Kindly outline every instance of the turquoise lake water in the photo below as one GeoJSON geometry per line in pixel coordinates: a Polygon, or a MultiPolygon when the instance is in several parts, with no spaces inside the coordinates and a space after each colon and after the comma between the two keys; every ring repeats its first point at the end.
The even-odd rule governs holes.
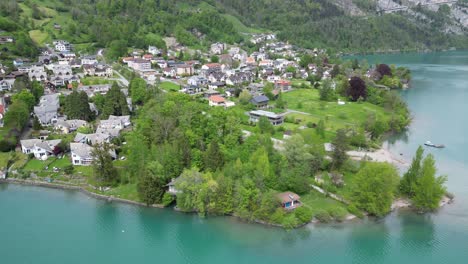
{"type": "Polygon", "coordinates": [[[165,209],[152,209],[99,201],[76,192],[12,185],[0,185],[0,263],[10,264],[29,263],[41,264],[64,263],[283,263],[468,263],[468,138],[468,52],[447,52],[443,53],[383,55],[365,57],[372,63],[381,62],[392,63],[409,67],[413,72],[412,89],[402,92],[413,113],[414,120],[408,132],[389,143],[390,150],[409,160],[418,146],[426,141],[445,144],[447,148],[440,150],[428,150],[436,156],[439,172],[449,176],[448,189],[456,195],[455,203],[440,210],[436,213],[421,216],[405,212],[395,212],[382,220],[330,225],[312,225],[290,232],[258,225],[242,223],[231,217],[202,218],[165,209]]]}

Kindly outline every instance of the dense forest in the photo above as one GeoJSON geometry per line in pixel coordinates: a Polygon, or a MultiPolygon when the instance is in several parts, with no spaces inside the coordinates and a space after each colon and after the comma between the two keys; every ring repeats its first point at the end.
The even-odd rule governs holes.
{"type": "MultiPolygon", "coordinates": [[[[236,14],[245,23],[278,31],[281,38],[308,47],[331,47],[346,51],[363,51],[367,52],[389,50],[421,49],[430,48],[467,47],[467,36],[444,33],[444,26],[448,19],[447,11],[433,12],[421,7],[417,9],[433,14],[430,18],[433,23],[423,20],[412,20],[403,13],[387,14],[378,16],[374,10],[368,10],[367,16],[361,17],[347,15],[330,0],[261,0],[257,1],[239,0],[216,0],[226,11],[236,14]]],[[[361,2],[371,3],[374,1],[356,1],[359,6],[363,6],[361,2]]]]}

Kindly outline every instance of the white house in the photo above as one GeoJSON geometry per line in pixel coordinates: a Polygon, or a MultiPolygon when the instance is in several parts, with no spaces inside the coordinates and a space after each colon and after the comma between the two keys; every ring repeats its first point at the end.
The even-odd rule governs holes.
{"type": "Polygon", "coordinates": [[[81,58],[81,64],[84,65],[91,65],[98,64],[98,62],[96,56],[86,56],[81,58]]]}
{"type": "Polygon", "coordinates": [[[50,140],[32,139],[29,139],[25,140],[20,140],[22,152],[25,154],[34,154],[34,158],[45,160],[52,156],[54,156],[54,151],[57,145],[61,143],[61,139],[54,140],[50,140]]]}
{"type": "Polygon", "coordinates": [[[55,50],[62,52],[66,51],[70,51],[71,50],[71,46],[69,42],[62,40],[57,40],[59,41],[54,41],[53,43],[55,46],[55,50]]]}
{"type": "Polygon", "coordinates": [[[34,106],[34,113],[37,117],[42,125],[49,125],[56,122],[57,121],[59,105],[59,95],[60,94],[56,93],[55,94],[51,94],[45,95],[41,97],[38,106],[34,106]]]}
{"type": "Polygon", "coordinates": [[[151,62],[147,60],[137,58],[130,61],[128,61],[128,66],[136,71],[142,71],[151,69],[151,62]]]}
{"type": "Polygon", "coordinates": [[[225,43],[218,43],[220,42],[212,44],[210,48],[210,52],[213,54],[217,54],[218,55],[223,53],[227,46],[225,43]]]}
{"type": "Polygon", "coordinates": [[[149,46],[148,49],[148,53],[152,54],[154,56],[158,56],[162,54],[162,53],[157,47],[153,46],[149,46]]]}
{"type": "Polygon", "coordinates": [[[70,143],[70,147],[72,163],[74,165],[88,166],[92,164],[93,160],[92,153],[93,148],[87,144],[83,143],[70,143]]]}
{"type": "Polygon", "coordinates": [[[15,80],[16,79],[4,79],[6,80],[1,80],[0,83],[0,91],[7,91],[11,90],[12,86],[13,87],[15,80]]]}

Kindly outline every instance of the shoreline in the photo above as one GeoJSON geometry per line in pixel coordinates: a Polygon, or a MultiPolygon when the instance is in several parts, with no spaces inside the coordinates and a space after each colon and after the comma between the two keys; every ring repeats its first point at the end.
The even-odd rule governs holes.
{"type": "MultiPolygon", "coordinates": [[[[0,184],[10,184],[39,187],[61,190],[76,191],[95,199],[101,200],[109,202],[116,202],[131,205],[145,207],[161,209],[165,208],[164,206],[155,204],[153,205],[147,205],[143,203],[126,199],[118,198],[117,197],[99,194],[92,192],[81,186],[69,184],[55,183],[51,183],[40,181],[19,179],[13,178],[9,178],[5,179],[0,179],[0,184]]],[[[255,219],[250,221],[243,219],[236,214],[225,215],[236,219],[241,222],[253,224],[258,224],[264,226],[279,228],[284,228],[281,224],[269,223],[261,220],[255,219]]],[[[339,223],[343,224],[349,222],[360,218],[350,214],[349,213],[343,221],[337,221],[335,220],[331,222],[339,223]]],[[[295,229],[300,228],[306,226],[310,224],[322,224],[316,219],[314,218],[309,222],[301,225],[294,228],[295,229]]],[[[191,213],[189,212],[185,212],[175,209],[174,211],[185,213],[191,213]]]]}
{"type": "Polygon", "coordinates": [[[421,53],[442,52],[457,51],[461,51],[468,50],[465,48],[460,48],[450,47],[452,48],[448,48],[442,49],[443,48],[437,49],[421,49],[401,50],[387,50],[368,52],[354,52],[356,53],[351,52],[347,53],[343,53],[340,55],[341,57],[356,56],[378,55],[389,54],[395,54],[416,53],[421,53]]]}
{"type": "Polygon", "coordinates": [[[6,179],[0,179],[0,184],[4,183],[11,184],[31,186],[41,187],[54,189],[65,190],[77,191],[82,193],[92,198],[100,200],[104,200],[108,202],[117,202],[132,205],[148,207],[157,208],[164,208],[164,206],[155,204],[153,205],[147,205],[144,203],[139,202],[107,195],[100,194],[92,192],[83,187],[78,185],[55,183],[51,183],[40,181],[29,180],[25,180],[13,178],[8,178],[6,179]]]}
{"type": "Polygon", "coordinates": [[[408,161],[399,158],[388,149],[387,147],[381,146],[380,148],[375,151],[364,151],[366,150],[358,151],[347,151],[347,153],[350,158],[351,159],[359,161],[363,159],[369,159],[370,161],[379,162],[386,162],[394,165],[398,167],[409,167],[410,163],[408,161]]]}

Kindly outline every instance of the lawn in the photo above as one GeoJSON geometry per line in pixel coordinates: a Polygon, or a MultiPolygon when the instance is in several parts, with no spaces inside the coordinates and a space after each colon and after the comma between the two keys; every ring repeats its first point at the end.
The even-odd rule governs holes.
{"type": "Polygon", "coordinates": [[[120,185],[108,191],[103,193],[103,194],[107,195],[111,195],[120,198],[136,201],[140,201],[138,195],[137,189],[137,185],[135,184],[127,184],[123,185],[120,185]]]}
{"type": "Polygon", "coordinates": [[[53,170],[54,167],[61,169],[62,169],[72,164],[71,163],[69,156],[64,156],[62,159],[58,158],[49,165],[49,170],[53,170]]]}
{"type": "Polygon", "coordinates": [[[311,190],[308,194],[304,195],[302,195],[300,200],[303,204],[303,205],[308,207],[312,210],[313,214],[314,215],[322,211],[326,211],[328,212],[338,209],[336,208],[341,208],[346,210],[346,206],[343,204],[337,201],[327,197],[315,191],[311,190]]]}
{"type": "Polygon", "coordinates": [[[40,30],[31,30],[30,32],[29,30],[29,35],[34,42],[39,45],[43,45],[44,44],[51,39],[49,39],[49,34],[40,30]]]}
{"type": "Polygon", "coordinates": [[[172,82],[161,82],[159,86],[162,89],[168,91],[179,91],[180,89],[180,85],[176,84],[172,82]]]}
{"type": "Polygon", "coordinates": [[[81,78],[81,83],[82,81],[83,85],[95,85],[106,84],[110,84],[111,82],[110,80],[100,77],[86,77],[82,79],[81,78]]]}
{"type": "Polygon", "coordinates": [[[11,156],[11,153],[9,152],[0,152],[0,170],[1,170],[5,169],[11,156]]]}
{"type": "Polygon", "coordinates": [[[48,160],[44,161],[33,158],[27,162],[23,169],[26,171],[33,171],[35,172],[44,171],[46,166],[54,160],[56,158],[49,158],[48,160]]]}
{"type": "Polygon", "coordinates": [[[307,113],[307,115],[303,114],[291,114],[291,116],[310,122],[316,123],[320,120],[325,120],[327,130],[335,131],[336,129],[348,127],[356,127],[361,125],[367,118],[370,113],[374,113],[378,119],[388,119],[390,115],[382,108],[366,102],[361,103],[353,102],[348,102],[344,105],[340,105],[336,102],[325,102],[320,100],[318,90],[312,89],[300,89],[285,93],[282,95],[287,104],[288,109],[291,109],[307,113]]]}

